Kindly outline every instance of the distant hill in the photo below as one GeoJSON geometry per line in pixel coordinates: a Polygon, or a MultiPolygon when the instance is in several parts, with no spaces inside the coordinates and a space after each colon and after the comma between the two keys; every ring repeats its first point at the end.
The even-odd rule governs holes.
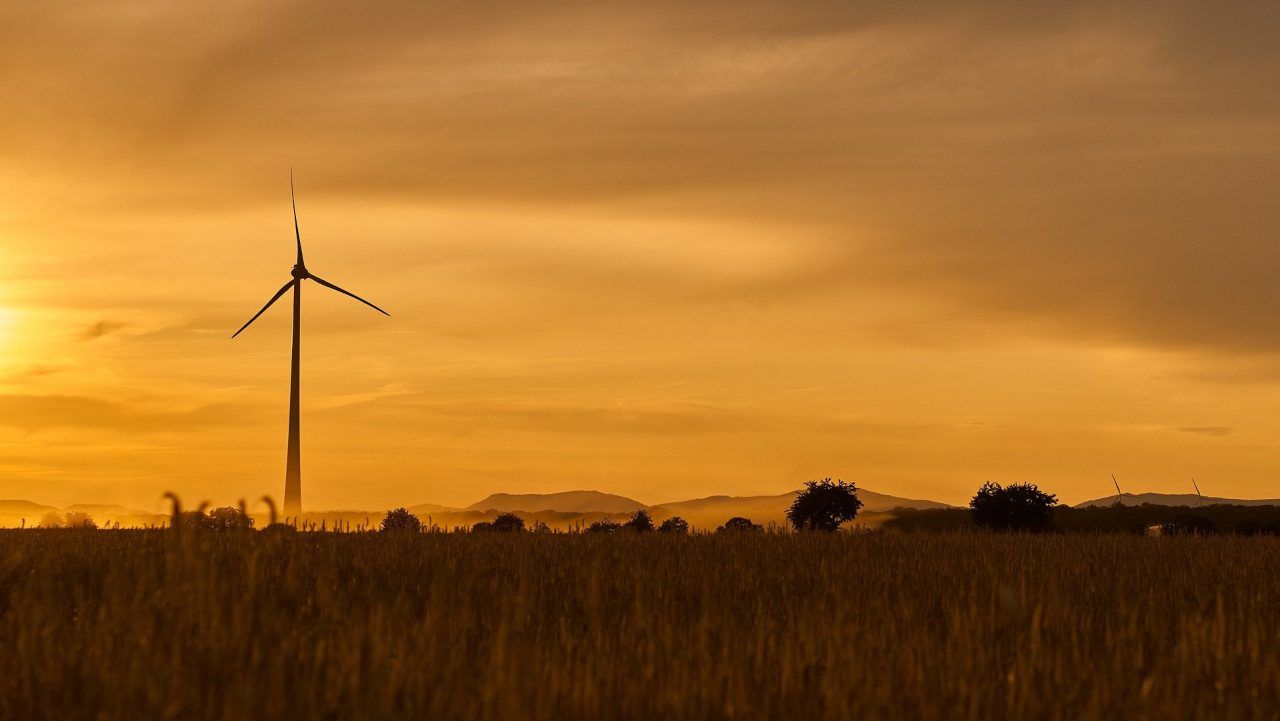
{"type": "Polygon", "coordinates": [[[0,500],[0,527],[19,527],[25,522],[26,527],[33,527],[39,525],[44,516],[49,513],[64,514],[69,511],[86,513],[101,525],[118,522],[123,526],[145,526],[164,522],[167,516],[117,505],[77,504],[62,508],[21,500],[0,500]]]}
{"type": "MultiPolygon", "coordinates": [[[[1123,505],[1130,506],[1137,506],[1145,504],[1167,506],[1180,506],[1193,507],[1223,504],[1228,505],[1253,506],[1280,505],[1280,499],[1234,499],[1206,496],[1202,498],[1196,494],[1124,493],[1120,498],[1123,505]]],[[[1116,494],[1101,498],[1078,503],[1075,507],[1113,506],[1117,500],[1116,494]]]]}
{"type": "Polygon", "coordinates": [[[587,490],[542,494],[518,494],[496,493],[463,509],[469,511],[557,511],[567,513],[631,513],[647,507],[643,503],[623,496],[587,490]]]}
{"type": "Polygon", "coordinates": [[[46,513],[50,511],[58,511],[56,507],[44,505],[24,500],[0,500],[0,514],[27,514],[46,513]]]}
{"type": "MultiPolygon", "coordinates": [[[[649,509],[657,522],[674,515],[680,516],[696,527],[711,528],[723,524],[725,520],[735,516],[748,517],[756,523],[786,525],[785,513],[794,500],[798,492],[775,495],[738,497],[722,495],[657,505],[649,509]]],[[[907,499],[874,492],[864,489],[858,489],[858,497],[863,503],[862,513],[882,513],[897,508],[925,509],[948,508],[947,504],[926,500],[907,499]]]]}
{"type": "Polygon", "coordinates": [[[407,507],[407,510],[416,515],[421,516],[431,514],[452,513],[461,511],[463,509],[430,503],[424,503],[407,507]]]}
{"type": "Polygon", "coordinates": [[[93,516],[148,516],[159,515],[154,512],[140,510],[114,504],[75,504],[61,509],[64,513],[73,511],[87,513],[93,516]]]}

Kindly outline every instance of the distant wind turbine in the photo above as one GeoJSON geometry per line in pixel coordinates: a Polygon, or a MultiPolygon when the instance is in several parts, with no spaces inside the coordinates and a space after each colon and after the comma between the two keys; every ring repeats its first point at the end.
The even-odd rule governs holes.
{"type": "Polygon", "coordinates": [[[1117,496],[1116,505],[1123,505],[1122,501],[1123,495],[1116,479],[1116,478],[1113,472],[1111,476],[1117,492],[1117,496]]]}
{"type": "Polygon", "coordinates": [[[278,290],[262,308],[230,337],[235,338],[251,324],[292,287],[293,293],[293,318],[288,440],[284,502],[283,507],[285,515],[299,516],[302,510],[301,493],[299,407],[299,363],[300,341],[300,292],[303,280],[309,279],[361,302],[389,317],[387,312],[372,303],[309,272],[305,265],[298,224],[292,170],[290,174],[291,198],[297,248],[296,262],[291,271],[291,280],[278,290]]]}
{"type": "Polygon", "coordinates": [[[1202,505],[1203,501],[1203,497],[1201,492],[1194,478],[1191,479],[1191,480],[1197,494],[1198,498],[1197,506],[1202,505]]]}

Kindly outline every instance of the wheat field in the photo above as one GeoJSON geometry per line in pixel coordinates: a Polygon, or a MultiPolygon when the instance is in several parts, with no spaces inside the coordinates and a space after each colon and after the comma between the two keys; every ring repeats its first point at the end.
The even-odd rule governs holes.
{"type": "Polygon", "coordinates": [[[1148,538],[1112,535],[867,534],[809,535],[514,535],[27,530],[0,532],[0,719],[639,719],[1067,719],[1280,719],[1280,541],[1273,538],[1148,538]]]}

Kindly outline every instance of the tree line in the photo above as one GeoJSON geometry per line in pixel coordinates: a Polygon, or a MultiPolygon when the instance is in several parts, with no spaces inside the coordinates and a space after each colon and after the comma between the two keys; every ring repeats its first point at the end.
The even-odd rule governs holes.
{"type": "MultiPolygon", "coordinates": [[[[976,492],[967,508],[927,509],[899,509],[883,524],[885,528],[907,531],[950,530],[976,528],[1008,532],[1087,531],[1206,535],[1229,532],[1246,535],[1280,535],[1280,508],[1272,506],[1241,506],[1217,505],[1199,509],[1147,505],[1076,508],[1057,504],[1057,497],[1030,483],[1002,484],[986,482],[976,492]]],[[[854,483],[828,478],[806,482],[785,514],[791,531],[803,533],[830,533],[856,519],[863,505],[854,483]]],[[[254,531],[255,520],[241,506],[183,511],[175,498],[170,526],[179,530],[204,531],[254,531]]],[[[688,521],[675,515],[656,524],[648,511],[640,509],[624,522],[605,518],[574,530],[591,534],[646,533],[687,534],[692,530],[688,521]]],[[[506,512],[491,520],[452,530],[473,533],[525,533],[544,534],[556,532],[542,520],[529,524],[516,513],[506,512]]],[[[388,511],[377,528],[383,532],[444,532],[437,526],[427,527],[420,518],[403,507],[388,511]]],[[[97,525],[87,513],[75,511],[66,514],[48,513],[39,524],[43,528],[97,529],[97,525]]],[[[732,517],[714,531],[719,534],[763,533],[763,526],[746,517],[732,517]]],[[[265,531],[288,532],[299,530],[293,525],[275,522],[274,506],[270,504],[273,516],[265,531]]],[[[317,527],[306,526],[301,530],[330,530],[323,524],[317,527]]],[[[335,525],[335,531],[352,529],[335,525]]]]}

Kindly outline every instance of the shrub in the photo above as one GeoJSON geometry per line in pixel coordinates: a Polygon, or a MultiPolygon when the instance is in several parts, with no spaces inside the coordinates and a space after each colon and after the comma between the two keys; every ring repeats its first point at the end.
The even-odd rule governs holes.
{"type": "Polygon", "coordinates": [[[529,529],[531,533],[540,534],[549,534],[554,532],[548,524],[540,520],[534,522],[529,529]]]}
{"type": "Polygon", "coordinates": [[[591,523],[586,529],[586,533],[616,533],[622,528],[622,524],[616,521],[607,518],[591,523]]]}
{"type": "Polygon", "coordinates": [[[475,533],[485,533],[494,531],[494,523],[489,521],[482,521],[475,524],[471,527],[470,532],[475,533]]]}
{"type": "Polygon", "coordinates": [[[40,528],[60,528],[64,527],[63,517],[57,512],[50,511],[43,516],[39,525],[40,528]]]}
{"type": "Polygon", "coordinates": [[[523,532],[525,528],[524,520],[514,513],[502,513],[492,523],[492,530],[502,532],[523,532]]]}
{"type": "Polygon", "coordinates": [[[203,510],[185,511],[178,511],[177,520],[182,530],[202,531],[205,530],[214,530],[215,526],[210,518],[203,510]]]}
{"type": "Polygon", "coordinates": [[[421,520],[415,515],[401,507],[389,511],[381,522],[380,531],[385,532],[397,531],[412,532],[420,532],[422,525],[421,520]]]}
{"type": "Polygon", "coordinates": [[[211,529],[223,531],[234,531],[253,530],[254,520],[239,508],[229,507],[221,507],[210,511],[208,515],[208,524],[211,529]]]}
{"type": "Polygon", "coordinates": [[[88,529],[96,529],[99,527],[89,514],[81,511],[69,511],[65,517],[65,528],[88,529]]]}
{"type": "Polygon", "coordinates": [[[1032,483],[1012,484],[1006,487],[996,483],[987,482],[981,487],[970,502],[972,519],[977,525],[996,530],[1031,531],[1042,531],[1049,527],[1057,499],[1055,495],[1043,492],[1032,483]]]}
{"type": "Polygon", "coordinates": [[[1202,515],[1184,514],[1160,526],[1163,535],[1216,535],[1218,531],[1214,523],[1208,518],[1202,515]]]}
{"type": "Polygon", "coordinates": [[[689,533],[689,523],[679,516],[673,516],[664,520],[657,528],[658,532],[668,533],[685,534],[689,533]]]}
{"type": "Polygon", "coordinates": [[[717,533],[758,533],[763,531],[762,526],[754,523],[749,519],[742,517],[733,517],[717,529],[717,533]]]}
{"type": "Polygon", "coordinates": [[[863,504],[858,498],[855,484],[840,480],[834,481],[829,477],[821,480],[809,481],[805,483],[805,489],[799,493],[786,513],[787,519],[797,531],[816,531],[833,532],[843,523],[855,518],[863,504]]]}
{"type": "Polygon", "coordinates": [[[622,525],[624,529],[636,532],[652,532],[654,529],[654,525],[650,515],[646,510],[642,509],[636,512],[629,521],[622,525]]]}

